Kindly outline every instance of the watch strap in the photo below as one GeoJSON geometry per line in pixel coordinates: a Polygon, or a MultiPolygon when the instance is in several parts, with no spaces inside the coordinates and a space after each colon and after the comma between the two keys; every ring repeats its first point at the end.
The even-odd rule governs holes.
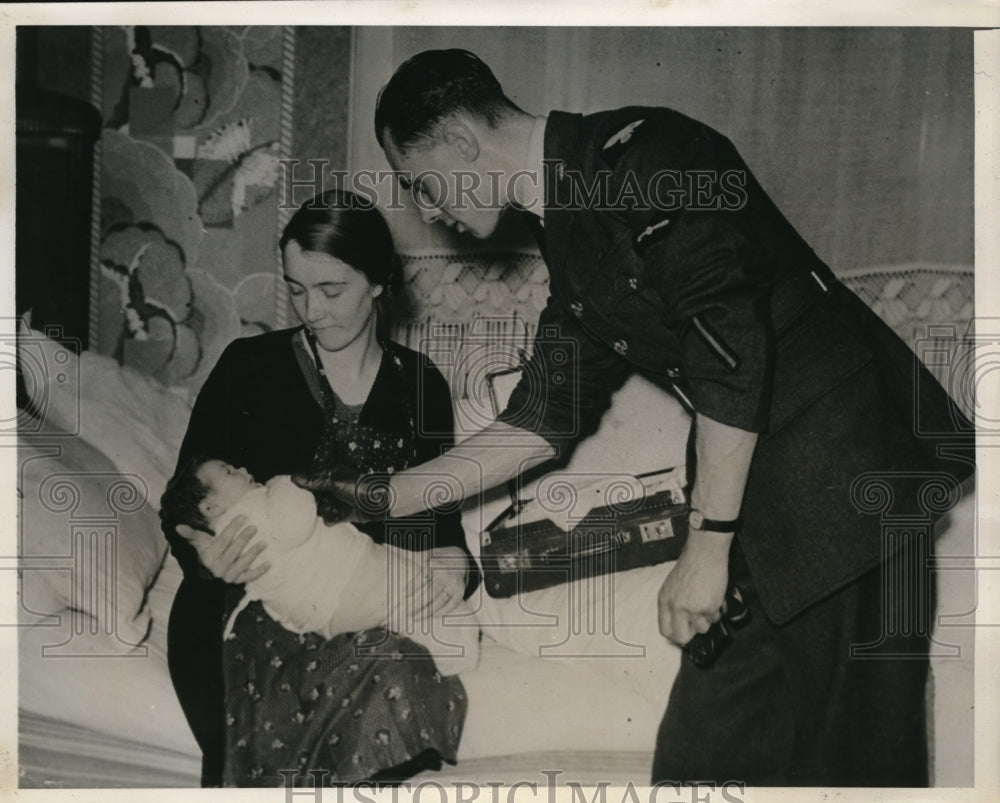
{"type": "Polygon", "coordinates": [[[711,519],[704,517],[698,510],[692,510],[689,516],[689,523],[692,528],[701,531],[706,531],[726,533],[734,533],[742,529],[743,524],[743,520],[741,516],[730,520],[723,520],[711,519]]]}

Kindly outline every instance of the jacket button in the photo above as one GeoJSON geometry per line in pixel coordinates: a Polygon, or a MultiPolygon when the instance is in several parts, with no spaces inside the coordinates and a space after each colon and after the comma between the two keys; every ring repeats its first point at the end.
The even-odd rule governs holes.
{"type": "Polygon", "coordinates": [[[677,378],[680,373],[679,369],[675,367],[670,367],[672,368],[668,368],[666,372],[668,377],[673,378],[677,378]]]}
{"type": "Polygon", "coordinates": [[[629,347],[627,341],[620,339],[615,342],[613,347],[616,352],[621,355],[627,354],[629,347]]]}
{"type": "Polygon", "coordinates": [[[569,305],[571,310],[576,317],[581,317],[584,309],[582,303],[575,301],[569,305]]]}
{"type": "Polygon", "coordinates": [[[628,285],[631,290],[636,290],[638,287],[638,280],[634,277],[630,277],[628,280],[628,285]]]}

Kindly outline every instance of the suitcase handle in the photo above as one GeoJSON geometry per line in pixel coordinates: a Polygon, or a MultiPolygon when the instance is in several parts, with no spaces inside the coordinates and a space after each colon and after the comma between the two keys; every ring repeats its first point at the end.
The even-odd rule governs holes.
{"type": "Polygon", "coordinates": [[[619,548],[619,544],[612,534],[607,537],[602,542],[585,548],[574,548],[569,554],[570,558],[582,557],[581,558],[597,556],[615,551],[619,548]]]}

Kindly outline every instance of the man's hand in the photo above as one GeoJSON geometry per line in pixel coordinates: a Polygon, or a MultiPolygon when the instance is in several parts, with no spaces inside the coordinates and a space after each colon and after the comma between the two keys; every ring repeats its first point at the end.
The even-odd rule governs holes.
{"type": "Polygon", "coordinates": [[[387,474],[377,473],[359,476],[352,470],[342,466],[310,474],[293,474],[292,481],[298,486],[313,493],[317,500],[318,512],[327,524],[343,521],[362,523],[384,520],[388,515],[393,500],[387,474]]]}
{"type": "Polygon", "coordinates": [[[679,645],[684,645],[697,633],[705,633],[722,615],[728,581],[728,557],[733,534],[696,531],[692,531],[678,560],[661,587],[658,599],[660,633],[679,645]]]}
{"type": "Polygon", "coordinates": [[[253,565],[255,560],[265,548],[265,543],[249,544],[257,531],[255,526],[244,527],[247,519],[243,516],[236,516],[222,531],[215,536],[182,524],[176,527],[177,534],[187,540],[196,550],[202,565],[216,577],[228,583],[241,584],[247,583],[260,577],[270,568],[270,564],[265,562],[258,566],[253,565]]]}
{"type": "MultiPolygon", "coordinates": [[[[730,548],[734,534],[691,529],[679,560],[661,587],[658,603],[660,632],[681,646],[690,641],[696,633],[705,633],[722,615],[728,581],[728,564],[730,548]]],[[[754,433],[727,425],[696,413],[694,428],[696,473],[691,494],[691,506],[710,519],[729,520],[738,518],[747,479],[758,436],[754,433]]]]}

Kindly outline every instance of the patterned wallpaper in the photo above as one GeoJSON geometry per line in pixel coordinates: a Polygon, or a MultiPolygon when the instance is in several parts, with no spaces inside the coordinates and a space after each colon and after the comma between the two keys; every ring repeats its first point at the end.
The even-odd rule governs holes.
{"type": "Polygon", "coordinates": [[[95,91],[99,91],[105,128],[99,150],[100,230],[96,320],[92,322],[96,349],[169,384],[199,386],[224,346],[235,337],[271,329],[276,323],[275,246],[279,222],[276,203],[283,106],[291,103],[287,95],[294,63],[283,58],[283,50],[292,48],[295,34],[278,27],[161,27],[129,26],[94,30],[95,91]]]}
{"type": "MultiPolygon", "coordinates": [[[[105,127],[96,162],[100,214],[95,226],[96,261],[91,305],[91,346],[167,383],[196,391],[226,344],[234,338],[293,322],[276,281],[276,239],[288,211],[277,208],[281,183],[276,160],[286,154],[300,160],[323,159],[334,169],[347,167],[347,141],[354,135],[354,162],[377,158],[365,113],[354,132],[345,110],[372,102],[378,85],[401,54],[376,48],[369,53],[357,44],[382,29],[352,30],[346,27],[134,27],[42,28],[37,73],[40,85],[88,99],[101,109],[105,127]],[[352,58],[371,79],[352,100],[352,58]]],[[[513,361],[528,344],[547,293],[548,275],[527,234],[514,227],[510,236],[486,250],[464,240],[435,241],[435,248],[417,248],[400,236],[407,287],[393,335],[403,343],[430,353],[450,378],[457,398],[467,394],[466,354],[484,339],[502,342],[503,360],[513,361]]],[[[908,279],[901,292],[885,287],[885,315],[915,293],[908,279]]],[[[892,249],[892,262],[914,262],[902,250],[892,249]]],[[[947,46],[962,54],[961,41],[948,39],[947,46]]],[[[963,261],[955,249],[947,250],[953,263],[963,261]]]]}

